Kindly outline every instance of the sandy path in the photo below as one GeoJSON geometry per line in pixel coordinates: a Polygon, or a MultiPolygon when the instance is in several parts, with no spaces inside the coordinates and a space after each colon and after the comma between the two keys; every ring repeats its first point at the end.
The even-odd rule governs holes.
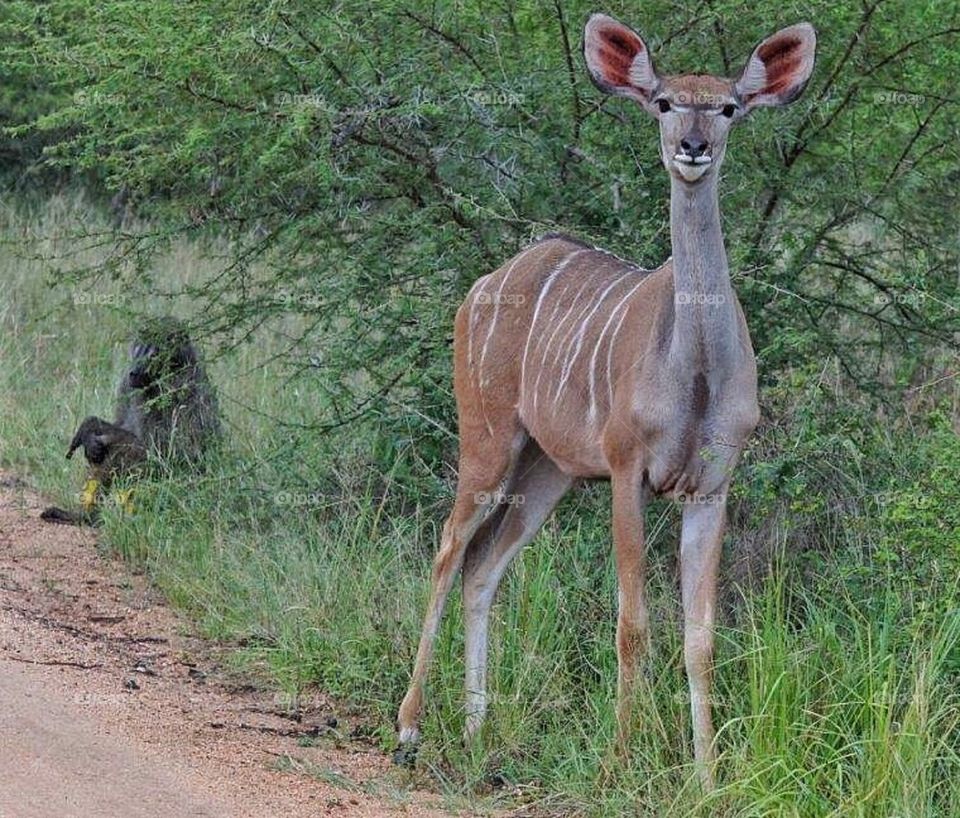
{"type": "Polygon", "coordinates": [[[357,724],[319,694],[304,698],[295,715],[266,693],[234,684],[219,666],[214,648],[183,633],[187,630],[144,581],[121,562],[98,555],[93,532],[39,522],[40,501],[10,474],[0,474],[0,818],[150,816],[233,816],[257,818],[313,816],[444,816],[437,796],[411,790],[407,776],[367,742],[349,737],[357,724]]]}

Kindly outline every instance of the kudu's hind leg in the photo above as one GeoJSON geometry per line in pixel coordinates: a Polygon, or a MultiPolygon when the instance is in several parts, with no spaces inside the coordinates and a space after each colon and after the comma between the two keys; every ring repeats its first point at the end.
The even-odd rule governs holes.
{"type": "Polygon", "coordinates": [[[419,737],[418,722],[423,700],[423,690],[443,610],[454,580],[463,563],[466,548],[489,514],[493,512],[500,498],[500,494],[508,484],[527,436],[517,422],[503,434],[484,434],[479,445],[475,442],[469,451],[461,451],[457,493],[453,510],[444,525],[441,544],[433,565],[432,588],[409,687],[398,713],[399,738],[402,744],[415,743],[419,737]]]}
{"type": "Polygon", "coordinates": [[[535,535],[559,501],[571,487],[573,480],[561,471],[542,451],[534,441],[529,440],[521,456],[507,498],[507,510],[499,526],[486,538],[477,537],[468,547],[463,572],[465,628],[466,722],[465,734],[468,739],[482,727],[487,705],[486,675],[489,614],[498,586],[510,562],[535,535]]]}

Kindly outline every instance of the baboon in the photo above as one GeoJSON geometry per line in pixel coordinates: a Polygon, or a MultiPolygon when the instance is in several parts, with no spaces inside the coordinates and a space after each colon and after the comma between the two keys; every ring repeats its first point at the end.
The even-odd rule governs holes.
{"type": "MultiPolygon", "coordinates": [[[[204,456],[221,434],[218,405],[214,392],[186,330],[180,322],[170,317],[148,319],[138,330],[129,347],[130,363],[118,388],[115,421],[111,423],[95,416],[85,417],[72,438],[66,455],[69,459],[77,449],[82,447],[90,468],[83,496],[83,510],[78,513],[50,507],[41,514],[45,520],[75,524],[93,523],[97,519],[96,496],[109,490],[111,483],[118,477],[129,478],[158,465],[173,468],[198,468],[204,456]]],[[[125,505],[129,498],[120,498],[125,505]]]]}

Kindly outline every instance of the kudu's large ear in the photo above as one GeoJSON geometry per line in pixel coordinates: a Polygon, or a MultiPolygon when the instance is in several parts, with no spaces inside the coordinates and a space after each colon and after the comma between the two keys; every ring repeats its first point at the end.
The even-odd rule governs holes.
{"type": "Polygon", "coordinates": [[[648,106],[659,83],[648,49],[642,38],[629,27],[606,15],[594,13],[587,21],[584,32],[583,53],[590,75],[596,85],[605,92],[629,97],[648,106]]]}
{"type": "Polygon", "coordinates": [[[736,84],[736,92],[746,110],[761,106],[779,106],[788,104],[798,98],[805,88],[813,69],[815,59],[816,35],[814,28],[808,23],[800,23],[781,30],[761,42],[755,49],[736,84]]]}

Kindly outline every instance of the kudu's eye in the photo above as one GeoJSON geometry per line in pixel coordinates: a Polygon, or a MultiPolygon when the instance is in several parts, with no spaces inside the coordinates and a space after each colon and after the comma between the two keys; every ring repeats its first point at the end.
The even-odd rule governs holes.
{"type": "Polygon", "coordinates": [[[731,118],[734,116],[736,109],[736,105],[732,104],[728,104],[723,107],[721,112],[723,116],[727,118],[731,118]]]}
{"type": "Polygon", "coordinates": [[[671,111],[671,106],[668,100],[664,98],[661,98],[656,101],[660,113],[665,113],[671,111]]]}

